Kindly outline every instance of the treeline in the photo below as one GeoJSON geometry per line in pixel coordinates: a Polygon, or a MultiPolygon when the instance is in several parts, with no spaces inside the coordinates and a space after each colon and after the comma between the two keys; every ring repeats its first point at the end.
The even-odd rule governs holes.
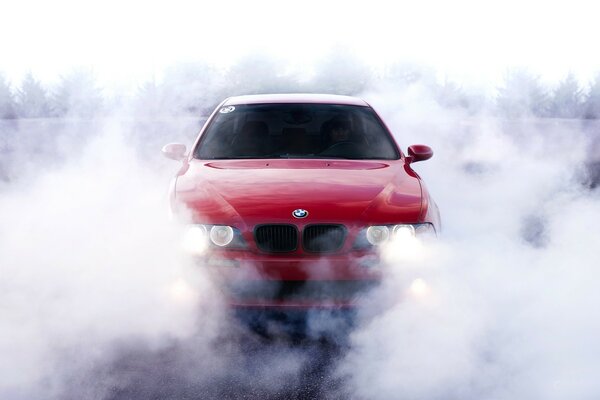
{"type": "Polygon", "coordinates": [[[102,110],[105,103],[101,89],[97,85],[93,74],[86,70],[78,70],[62,77],[59,85],[52,90],[48,90],[45,86],[30,73],[26,74],[20,85],[14,90],[4,76],[0,74],[0,119],[63,117],[70,115],[81,117],[92,117],[102,110]]]}
{"type": "Polygon", "coordinates": [[[545,86],[537,75],[525,69],[508,70],[503,81],[492,96],[477,91],[467,90],[452,82],[439,82],[434,70],[408,64],[397,64],[378,72],[350,56],[335,54],[318,65],[308,74],[304,71],[295,71],[292,66],[265,56],[257,55],[246,57],[227,70],[217,69],[207,64],[198,63],[177,65],[165,72],[160,81],[150,81],[138,88],[135,93],[107,98],[91,70],[79,69],[63,76],[55,87],[47,87],[29,72],[18,85],[11,85],[0,73],[0,119],[74,117],[86,118],[108,114],[117,109],[139,116],[155,116],[207,115],[220,100],[231,95],[265,93],[301,92],[318,92],[356,95],[374,88],[386,88],[393,92],[408,89],[411,85],[420,84],[433,94],[436,101],[444,107],[464,109],[471,114],[486,112],[500,117],[511,118],[529,117],[583,119],[600,119],[600,74],[588,86],[582,86],[572,73],[552,87],[545,86]]]}

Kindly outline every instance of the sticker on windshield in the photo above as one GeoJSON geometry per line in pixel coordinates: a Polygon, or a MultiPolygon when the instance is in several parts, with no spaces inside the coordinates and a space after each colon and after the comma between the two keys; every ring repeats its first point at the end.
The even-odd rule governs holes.
{"type": "Polygon", "coordinates": [[[227,106],[229,107],[225,107],[221,108],[219,112],[222,113],[230,113],[234,111],[235,109],[235,107],[233,106],[227,106]]]}

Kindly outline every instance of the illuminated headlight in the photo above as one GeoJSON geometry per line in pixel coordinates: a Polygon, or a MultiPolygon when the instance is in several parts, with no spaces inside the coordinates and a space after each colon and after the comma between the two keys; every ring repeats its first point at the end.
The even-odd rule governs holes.
{"type": "Polygon", "coordinates": [[[208,246],[208,235],[206,227],[203,225],[190,225],[186,230],[183,237],[182,244],[183,249],[190,254],[199,255],[203,254],[208,246]]]}
{"type": "Polygon", "coordinates": [[[222,225],[209,225],[195,224],[187,227],[183,239],[183,248],[189,253],[195,255],[203,255],[209,246],[214,246],[222,248],[246,248],[245,243],[240,231],[230,226],[222,225]]]}
{"type": "Polygon", "coordinates": [[[359,233],[354,248],[367,248],[371,246],[379,246],[391,241],[400,241],[417,237],[424,237],[428,236],[435,237],[436,233],[435,229],[431,223],[424,223],[420,224],[408,224],[386,225],[371,226],[359,233]]]}
{"type": "Polygon", "coordinates": [[[414,226],[412,225],[404,224],[402,225],[395,225],[393,228],[393,235],[394,239],[398,239],[414,237],[416,236],[416,231],[414,226]]]}
{"type": "Polygon", "coordinates": [[[232,227],[228,226],[212,226],[210,232],[210,239],[212,243],[220,247],[228,246],[233,240],[234,236],[234,232],[232,227]]]}

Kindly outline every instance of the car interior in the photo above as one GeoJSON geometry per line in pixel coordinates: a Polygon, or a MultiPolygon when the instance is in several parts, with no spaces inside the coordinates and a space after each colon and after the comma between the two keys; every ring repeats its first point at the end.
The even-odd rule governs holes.
{"type": "Polygon", "coordinates": [[[398,158],[398,154],[388,134],[374,116],[366,113],[367,107],[320,105],[260,105],[252,105],[240,107],[233,112],[219,115],[204,136],[195,152],[197,158],[217,159],[240,158],[301,158],[394,159],[398,158]]]}

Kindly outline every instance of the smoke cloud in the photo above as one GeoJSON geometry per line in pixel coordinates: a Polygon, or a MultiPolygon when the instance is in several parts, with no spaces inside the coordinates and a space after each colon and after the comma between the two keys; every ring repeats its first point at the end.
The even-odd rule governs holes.
{"type": "Polygon", "coordinates": [[[173,339],[188,337],[198,330],[196,323],[198,307],[204,310],[206,316],[201,329],[209,334],[218,320],[219,301],[207,279],[197,273],[189,261],[178,257],[179,227],[168,219],[165,184],[169,176],[147,167],[124,137],[128,127],[115,122],[97,122],[97,133],[77,150],[71,148],[69,160],[48,167],[40,162],[35,163],[36,172],[20,176],[3,189],[1,199],[0,258],[3,318],[0,322],[0,371],[0,393],[2,398],[50,398],[67,374],[94,364],[114,341],[131,340],[144,343],[151,348],[160,348],[173,339]],[[210,308],[203,299],[211,298],[210,308]]]}
{"type": "Polygon", "coordinates": [[[395,262],[389,268],[389,279],[365,310],[364,321],[352,335],[351,348],[339,366],[339,372],[348,378],[350,392],[357,398],[381,399],[396,398],[539,398],[550,399],[594,397],[600,388],[593,376],[600,366],[595,360],[598,353],[597,337],[599,325],[594,317],[599,299],[595,286],[597,256],[594,249],[600,233],[593,222],[600,216],[597,193],[586,191],[580,177],[590,136],[581,127],[567,121],[544,122],[538,119],[510,121],[481,117],[472,118],[437,107],[417,89],[399,96],[376,93],[370,95],[404,145],[423,142],[432,145],[436,152],[433,161],[413,166],[424,178],[440,206],[444,223],[444,232],[440,241],[430,247],[418,263],[395,262]],[[415,278],[427,283],[427,288],[412,296],[404,296],[415,278]]]}
{"type": "Polygon", "coordinates": [[[362,95],[381,113],[404,150],[414,142],[433,146],[434,159],[414,165],[440,207],[444,229],[438,242],[426,243],[420,254],[408,254],[393,248],[385,249],[386,267],[384,283],[363,300],[351,332],[338,316],[314,313],[307,322],[312,336],[300,339],[278,334],[266,337],[250,332],[226,311],[220,293],[200,267],[179,254],[180,225],[168,219],[166,195],[169,179],[178,165],[158,157],[159,146],[175,140],[190,144],[203,120],[196,118],[164,116],[133,119],[130,114],[88,119],[32,120],[4,122],[0,201],[0,397],[13,399],[66,398],[124,399],[145,398],[290,398],[423,399],[594,398],[600,391],[595,375],[600,368],[597,309],[600,299],[596,288],[600,210],[597,191],[587,188],[585,167],[598,127],[592,123],[529,117],[509,120],[493,117],[484,103],[473,109],[442,104],[418,78],[401,87],[376,83],[362,95]]]}

